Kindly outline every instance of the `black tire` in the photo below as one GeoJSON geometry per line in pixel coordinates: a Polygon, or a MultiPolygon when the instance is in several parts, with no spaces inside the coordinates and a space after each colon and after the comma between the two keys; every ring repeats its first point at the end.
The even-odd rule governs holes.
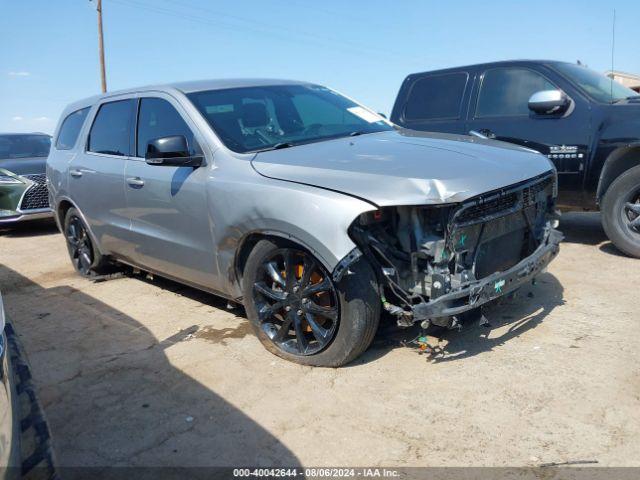
{"type": "MultiPolygon", "coordinates": [[[[338,284],[334,284],[329,274],[317,259],[307,251],[295,246],[281,246],[269,240],[260,240],[250,254],[243,273],[243,290],[245,310],[256,335],[268,351],[287,360],[304,365],[327,367],[339,367],[353,360],[364,352],[372,342],[378,326],[380,317],[380,302],[375,275],[368,263],[362,259],[349,268],[349,272],[338,284]],[[306,291],[329,283],[332,289],[327,286],[311,303],[316,306],[316,298],[323,299],[329,310],[337,309],[336,321],[327,320],[325,332],[331,331],[331,340],[322,346],[311,323],[307,322],[305,331],[318,350],[311,349],[311,353],[300,353],[300,345],[298,324],[291,325],[290,314],[303,325],[309,313],[304,307],[309,305],[306,291]],[[304,264],[290,277],[302,290],[296,294],[303,299],[292,299],[294,295],[283,270],[282,288],[274,287],[287,298],[277,303],[288,302],[299,305],[298,316],[293,311],[285,312],[284,307],[274,310],[275,303],[266,307],[264,292],[264,278],[273,279],[266,266],[277,262],[278,255],[291,255],[304,264]],[[321,279],[314,284],[309,282],[310,287],[303,288],[307,262],[314,262],[314,275],[321,279]],[[286,342],[276,342],[281,331],[290,339],[286,342]],[[289,319],[286,331],[282,328],[289,319]],[[279,329],[273,326],[281,321],[279,329]]],[[[285,271],[287,266],[283,263],[285,271]]]]}
{"type": "Polygon", "coordinates": [[[640,165],[626,171],[613,181],[602,200],[602,225],[608,237],[619,250],[632,257],[640,258],[640,165]]]}
{"type": "Polygon", "coordinates": [[[75,270],[82,276],[89,278],[115,272],[114,265],[109,262],[100,252],[90,236],[86,225],[76,208],[71,207],[65,214],[63,235],[64,234],[70,258],[75,270]]]}

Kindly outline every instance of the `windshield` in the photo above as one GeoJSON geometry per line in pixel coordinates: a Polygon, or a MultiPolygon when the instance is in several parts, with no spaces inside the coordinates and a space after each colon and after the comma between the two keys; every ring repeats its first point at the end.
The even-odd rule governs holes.
{"type": "Polygon", "coordinates": [[[11,159],[35,157],[47,157],[49,152],[51,141],[49,135],[0,135],[0,159],[11,159]]]}
{"type": "Polygon", "coordinates": [[[638,96],[637,93],[608,77],[580,65],[565,63],[559,63],[555,65],[557,69],[580,87],[591,97],[597,101],[611,103],[634,96],[638,96]]]}
{"type": "Polygon", "coordinates": [[[188,96],[227,147],[234,151],[242,153],[293,146],[328,139],[391,130],[392,126],[382,117],[325,87],[310,85],[280,85],[204,91],[192,93],[188,96]]]}

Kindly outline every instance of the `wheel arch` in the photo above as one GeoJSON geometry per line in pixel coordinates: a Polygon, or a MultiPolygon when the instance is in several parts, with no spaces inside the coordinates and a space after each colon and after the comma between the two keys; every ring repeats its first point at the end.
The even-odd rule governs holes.
{"type": "Polygon", "coordinates": [[[333,260],[328,260],[314,248],[306,242],[295,236],[284,232],[272,230],[256,230],[248,233],[241,239],[234,258],[234,267],[233,269],[235,280],[240,287],[241,285],[247,260],[252,251],[257,243],[262,240],[270,240],[279,245],[286,246],[294,246],[302,249],[311,254],[331,273],[335,266],[333,260]]]}
{"type": "Polygon", "coordinates": [[[54,217],[60,230],[64,234],[64,224],[67,213],[70,208],[75,208],[84,223],[91,240],[96,247],[100,250],[101,247],[90,225],[82,211],[69,197],[61,197],[57,203],[54,212],[54,217]]]}
{"type": "Polygon", "coordinates": [[[614,150],[606,159],[599,178],[596,196],[598,203],[600,203],[613,181],[626,171],[640,164],[640,141],[614,150]]]}
{"type": "Polygon", "coordinates": [[[65,198],[58,202],[57,206],[55,210],[55,219],[57,224],[60,231],[63,232],[64,228],[64,222],[67,212],[71,208],[77,208],[70,200],[65,198]]]}

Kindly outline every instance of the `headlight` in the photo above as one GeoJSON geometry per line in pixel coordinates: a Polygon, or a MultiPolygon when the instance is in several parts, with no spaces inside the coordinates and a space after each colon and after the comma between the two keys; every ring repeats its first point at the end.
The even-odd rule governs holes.
{"type": "Polygon", "coordinates": [[[9,176],[11,175],[0,174],[0,185],[16,184],[20,184],[25,183],[17,177],[9,176]]]}

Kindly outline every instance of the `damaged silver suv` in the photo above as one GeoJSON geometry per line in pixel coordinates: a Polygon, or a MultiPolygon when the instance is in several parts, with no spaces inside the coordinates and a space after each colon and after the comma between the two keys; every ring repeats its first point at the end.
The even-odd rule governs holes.
{"type": "Polygon", "coordinates": [[[374,112],[325,87],[307,83],[273,80],[220,80],[157,86],[105,94],[70,105],[62,116],[55,137],[67,125],[64,142],[54,142],[47,168],[52,203],[74,267],[84,276],[102,275],[124,264],[155,273],[242,303],[263,346],[278,356],[306,365],[339,366],[352,360],[366,350],[372,340],[383,308],[397,317],[398,324],[454,325],[458,315],[518,288],[541,271],[557,253],[561,236],[553,227],[557,177],[547,158],[533,151],[480,138],[423,133],[399,129],[374,112]]]}

